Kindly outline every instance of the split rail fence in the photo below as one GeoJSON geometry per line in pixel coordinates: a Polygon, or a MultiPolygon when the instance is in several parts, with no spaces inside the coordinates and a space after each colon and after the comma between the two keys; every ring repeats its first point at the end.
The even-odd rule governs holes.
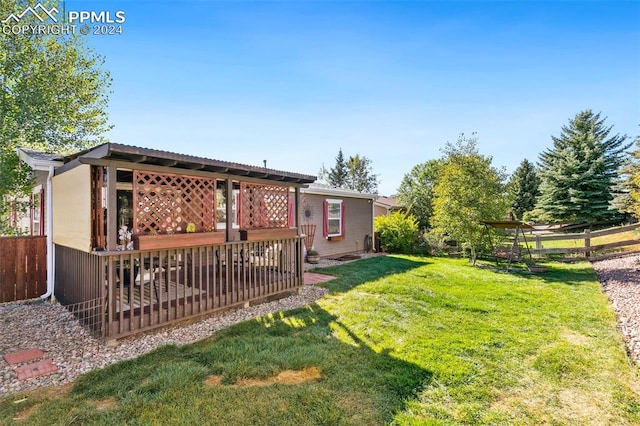
{"type": "Polygon", "coordinates": [[[563,255],[577,257],[583,257],[593,260],[599,260],[624,254],[637,252],[632,246],[640,245],[640,232],[636,232],[632,239],[627,236],[622,239],[616,241],[599,244],[593,244],[596,238],[626,233],[630,231],[634,231],[640,228],[640,223],[630,225],[617,227],[593,232],[588,229],[581,233],[571,234],[536,234],[527,237],[531,244],[535,244],[531,249],[531,253],[538,257],[545,257],[549,255],[563,255]],[[545,248],[545,245],[552,241],[573,241],[574,247],[553,247],[545,248]]]}

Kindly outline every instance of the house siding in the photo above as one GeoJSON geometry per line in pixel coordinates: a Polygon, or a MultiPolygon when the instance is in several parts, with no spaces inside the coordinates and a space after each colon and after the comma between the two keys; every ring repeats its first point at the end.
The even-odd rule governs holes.
{"type": "Polygon", "coordinates": [[[325,195],[302,193],[302,207],[299,218],[299,224],[311,223],[316,225],[315,237],[313,244],[314,249],[318,251],[321,257],[328,257],[352,253],[362,253],[364,249],[364,242],[366,234],[372,236],[372,207],[370,199],[345,197],[336,195],[325,195]],[[323,224],[324,220],[323,203],[327,199],[343,199],[345,211],[345,239],[331,241],[323,237],[323,224]],[[307,206],[312,211],[312,215],[309,219],[304,216],[304,211],[307,206]]]}
{"type": "Polygon", "coordinates": [[[82,165],[60,175],[54,176],[52,180],[52,187],[54,195],[53,200],[53,241],[56,244],[86,252],[91,251],[91,178],[89,165],[82,165]]]}
{"type": "Polygon", "coordinates": [[[389,209],[385,207],[379,205],[375,205],[374,208],[374,217],[381,216],[385,216],[389,214],[389,209]]]}

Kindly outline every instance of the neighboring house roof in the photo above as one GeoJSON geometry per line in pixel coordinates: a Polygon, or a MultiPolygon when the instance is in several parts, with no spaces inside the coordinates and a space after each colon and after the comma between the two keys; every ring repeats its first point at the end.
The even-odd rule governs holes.
{"type": "Polygon", "coordinates": [[[360,192],[342,188],[336,188],[329,185],[319,183],[315,182],[317,183],[312,183],[306,187],[301,189],[301,193],[320,195],[339,197],[358,198],[375,200],[378,196],[374,194],[362,193],[360,192]]]}
{"type": "Polygon", "coordinates": [[[24,147],[20,147],[16,151],[20,159],[34,170],[47,170],[51,166],[58,167],[63,165],[63,155],[57,154],[47,153],[30,148],[24,147]]]}
{"type": "Polygon", "coordinates": [[[389,197],[380,196],[375,201],[375,205],[379,205],[388,209],[399,209],[404,207],[404,206],[398,203],[396,198],[395,196],[389,197]]]}
{"type": "Polygon", "coordinates": [[[152,149],[113,143],[106,143],[88,150],[64,157],[65,166],[60,169],[60,173],[79,164],[90,163],[94,160],[117,160],[139,164],[170,167],[188,170],[194,170],[223,173],[240,176],[257,178],[282,182],[306,184],[316,181],[316,176],[277,170],[199,157],[152,149]]]}

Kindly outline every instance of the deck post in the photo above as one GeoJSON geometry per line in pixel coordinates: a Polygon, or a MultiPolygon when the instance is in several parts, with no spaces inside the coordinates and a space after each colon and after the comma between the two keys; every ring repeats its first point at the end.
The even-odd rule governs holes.
{"type": "Polygon", "coordinates": [[[117,223],[117,168],[114,166],[107,166],[107,224],[106,247],[108,251],[115,251],[117,248],[117,238],[118,234],[117,223]]]}

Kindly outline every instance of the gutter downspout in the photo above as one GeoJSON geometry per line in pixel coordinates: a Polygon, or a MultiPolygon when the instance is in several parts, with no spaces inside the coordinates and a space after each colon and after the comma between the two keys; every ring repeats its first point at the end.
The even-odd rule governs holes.
{"type": "Polygon", "coordinates": [[[53,165],[49,165],[47,180],[46,199],[46,215],[47,261],[47,292],[39,297],[42,299],[46,299],[50,297],[55,301],[54,290],[54,281],[55,273],[54,269],[55,261],[54,263],[55,256],[52,238],[53,222],[52,183],[52,179],[55,169],[53,165]]]}
{"type": "Polygon", "coordinates": [[[372,219],[371,236],[371,253],[375,252],[376,243],[375,240],[375,201],[373,198],[371,201],[371,215],[372,219]]]}

